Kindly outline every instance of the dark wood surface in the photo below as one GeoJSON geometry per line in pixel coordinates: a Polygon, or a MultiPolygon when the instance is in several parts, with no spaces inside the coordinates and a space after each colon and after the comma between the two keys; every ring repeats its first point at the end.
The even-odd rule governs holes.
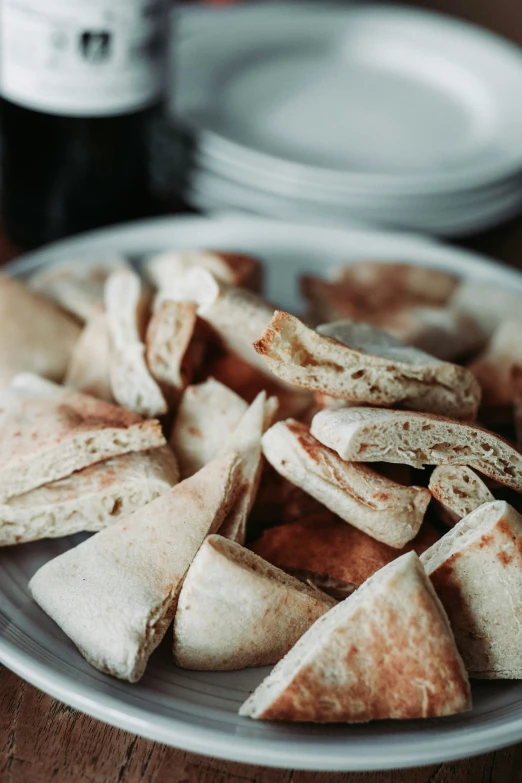
{"type": "MultiPolygon", "coordinates": [[[[233,763],[188,753],[146,740],[108,726],[66,706],[28,684],[7,669],[0,666],[0,780],[4,783],[137,783],[522,783],[522,743],[513,747],[462,761],[406,770],[366,773],[329,773],[283,770],[233,763]]],[[[463,243],[511,265],[522,267],[522,218],[494,231],[463,243]]],[[[0,264],[17,254],[15,249],[8,243],[0,227],[0,264]]]]}

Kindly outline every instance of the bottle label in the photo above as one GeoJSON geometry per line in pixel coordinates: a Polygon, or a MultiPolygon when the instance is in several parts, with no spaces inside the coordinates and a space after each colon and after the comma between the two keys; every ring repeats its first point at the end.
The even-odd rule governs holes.
{"type": "Polygon", "coordinates": [[[167,0],[0,0],[0,94],[7,99],[25,107],[55,114],[83,116],[105,116],[138,109],[154,103],[163,92],[165,79],[165,55],[168,29],[167,18],[167,0]]]}

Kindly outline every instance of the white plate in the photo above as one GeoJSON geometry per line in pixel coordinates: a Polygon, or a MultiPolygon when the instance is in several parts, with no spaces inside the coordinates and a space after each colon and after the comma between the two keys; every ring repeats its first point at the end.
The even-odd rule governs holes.
{"type": "MultiPolygon", "coordinates": [[[[137,734],[198,753],[250,763],[288,768],[332,770],[366,770],[419,765],[466,757],[510,744],[522,739],[522,682],[478,682],[473,685],[474,711],[450,718],[421,721],[387,721],[358,726],[276,725],[238,717],[238,706],[267,673],[267,669],[224,673],[201,673],[178,670],[171,663],[168,637],[152,657],[143,681],[133,686],[101,674],[86,663],[69,640],[29,597],[26,584],[39,565],[83,539],[78,535],[71,539],[46,541],[0,549],[0,661],[45,692],[94,717],[137,734]]],[[[291,309],[298,308],[297,275],[302,272],[324,273],[345,260],[365,258],[408,261],[449,270],[486,281],[496,281],[522,291],[522,276],[462,250],[450,248],[421,238],[365,231],[317,228],[304,225],[231,217],[211,220],[196,218],[163,219],[108,229],[62,242],[26,257],[9,267],[19,275],[61,259],[94,254],[106,249],[122,251],[133,257],[162,249],[201,246],[228,248],[259,254],[267,263],[269,295],[291,309]]]]}
{"type": "Polygon", "coordinates": [[[188,180],[182,187],[184,197],[189,204],[204,211],[215,210],[240,211],[265,216],[306,221],[330,225],[363,224],[449,236],[462,236],[489,228],[517,214],[522,208],[522,189],[520,185],[490,196],[487,192],[481,196],[441,205],[426,205],[402,204],[397,200],[385,205],[346,204],[342,202],[328,203],[315,198],[315,190],[303,192],[300,199],[291,199],[253,185],[244,185],[203,170],[193,170],[188,180]]]}
{"type": "Polygon", "coordinates": [[[511,97],[522,91],[522,57],[516,47],[486,32],[444,16],[404,8],[364,4],[346,7],[298,8],[291,18],[270,5],[264,14],[256,10],[255,24],[248,24],[248,13],[228,14],[224,25],[181,39],[176,57],[177,82],[174,94],[177,114],[196,130],[201,148],[209,154],[216,152],[294,178],[370,187],[443,188],[477,184],[507,176],[522,165],[522,105],[511,97]]]}

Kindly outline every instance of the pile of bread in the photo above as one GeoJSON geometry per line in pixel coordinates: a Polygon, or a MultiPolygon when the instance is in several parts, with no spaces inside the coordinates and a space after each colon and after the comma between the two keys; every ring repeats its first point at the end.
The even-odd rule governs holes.
{"type": "Polygon", "coordinates": [[[217,671],[276,665],[239,711],[257,719],[329,722],[446,716],[471,708],[469,678],[522,678],[522,518],[517,511],[522,488],[522,368],[522,294],[456,278],[450,273],[407,265],[365,261],[340,268],[331,280],[306,276],[300,283],[309,310],[302,319],[276,309],[261,297],[262,264],[249,256],[215,251],[166,252],[143,262],[140,275],[124,258],[77,259],[40,270],[24,282],[1,276],[0,395],[0,545],[5,546],[88,531],[95,534],[40,567],[30,582],[30,593],[96,669],[134,683],[142,676],[153,651],[173,625],[173,664],[189,669],[217,671]]]}

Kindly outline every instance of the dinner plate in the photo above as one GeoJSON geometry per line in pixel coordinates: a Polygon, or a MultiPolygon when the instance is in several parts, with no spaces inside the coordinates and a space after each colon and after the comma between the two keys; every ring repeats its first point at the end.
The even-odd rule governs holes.
{"type": "Polygon", "coordinates": [[[188,204],[207,212],[218,211],[237,211],[272,217],[295,220],[310,220],[315,223],[333,225],[361,223],[447,236],[462,236],[487,229],[517,214],[522,209],[522,190],[520,186],[506,189],[505,193],[497,193],[496,197],[463,198],[461,203],[448,204],[446,208],[409,206],[396,203],[387,206],[329,203],[316,199],[314,191],[302,194],[300,199],[293,200],[253,185],[248,186],[204,170],[193,170],[183,185],[183,195],[188,204]]]}
{"type": "Polygon", "coordinates": [[[193,130],[198,145],[209,155],[224,155],[287,178],[344,187],[424,190],[477,185],[507,177],[522,166],[522,105],[511,97],[522,90],[522,57],[517,47],[487,32],[445,16],[403,7],[355,3],[343,8],[326,4],[290,16],[270,7],[264,14],[257,11],[255,24],[248,24],[248,13],[229,14],[220,26],[202,29],[200,34],[181,37],[176,55],[176,84],[173,93],[173,112],[193,130]]]}
{"type": "MultiPolygon", "coordinates": [[[[59,628],[31,600],[27,587],[29,579],[43,563],[84,539],[85,535],[0,548],[0,661],[40,689],[91,716],[134,733],[190,751],[248,763],[297,769],[340,770],[365,770],[422,765],[473,755],[514,743],[522,738],[522,684],[515,681],[474,682],[472,712],[447,718],[412,721],[386,721],[360,725],[294,725],[252,721],[236,714],[240,705],[268,672],[266,668],[223,673],[201,673],[179,670],[171,662],[169,634],[152,657],[143,680],[133,685],[111,678],[90,667],[59,628]]],[[[342,262],[367,258],[408,262],[444,269],[486,282],[497,282],[522,292],[522,275],[465,251],[419,237],[357,229],[330,228],[232,216],[217,219],[186,217],[160,219],[102,230],[57,243],[31,254],[10,265],[7,270],[22,277],[41,266],[62,260],[93,256],[108,249],[126,253],[137,263],[147,254],[168,248],[214,247],[254,253],[266,262],[268,294],[279,304],[293,310],[300,310],[297,277],[302,272],[326,274],[342,262]]]]}

